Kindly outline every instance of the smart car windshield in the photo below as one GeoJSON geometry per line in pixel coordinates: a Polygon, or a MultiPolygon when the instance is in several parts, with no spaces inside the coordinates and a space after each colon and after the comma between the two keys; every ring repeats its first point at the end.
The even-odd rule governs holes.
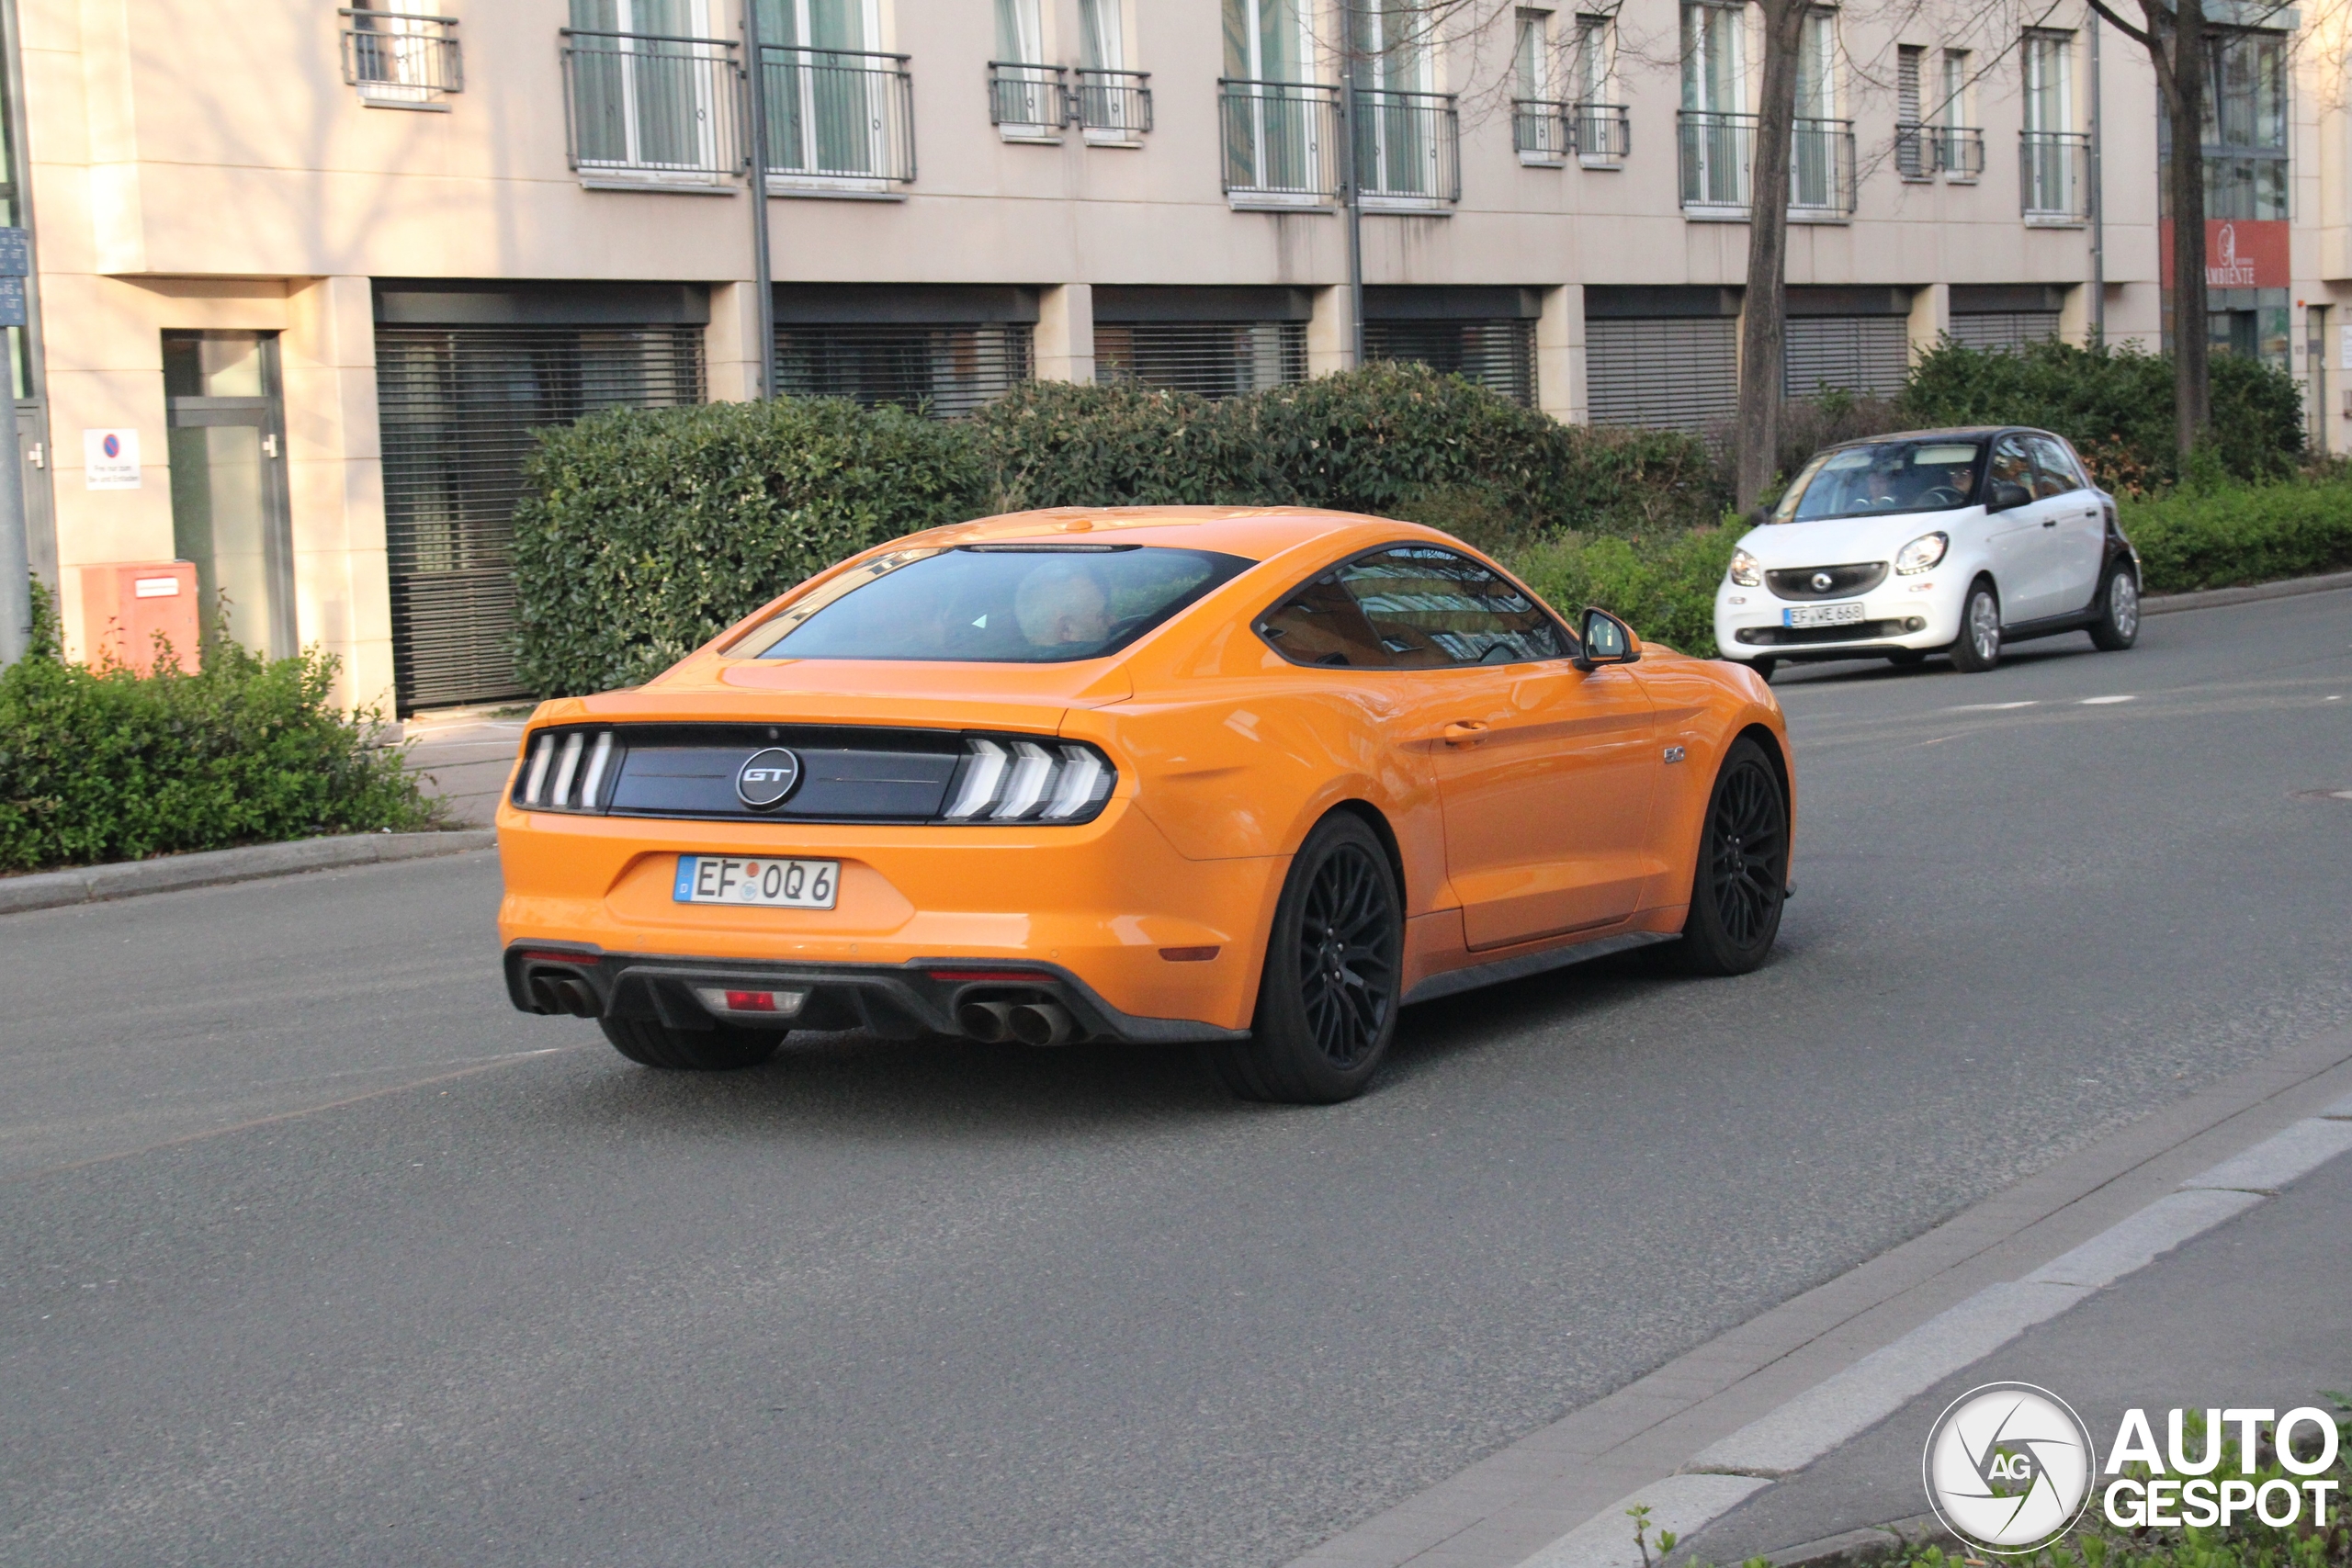
{"type": "Polygon", "coordinates": [[[1770,521],[1779,524],[1887,513],[1945,511],[1970,505],[1974,499],[1982,442],[1945,438],[1890,442],[1838,448],[1817,455],[1803,470],[1774,510],[1770,521]]]}
{"type": "Polygon", "coordinates": [[[1114,652],[1252,564],[1245,558],[1209,551],[1128,545],[1003,544],[901,551],[880,557],[805,596],[731,649],[738,657],[1052,663],[1094,658],[1114,652]]]}

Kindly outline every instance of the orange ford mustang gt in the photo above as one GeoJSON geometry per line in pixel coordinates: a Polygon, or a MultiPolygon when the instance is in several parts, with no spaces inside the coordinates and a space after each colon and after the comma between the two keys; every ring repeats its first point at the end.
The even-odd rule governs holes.
{"type": "Polygon", "coordinates": [[[1020,513],[911,536],[858,556],[794,589],[643,687],[543,704],[530,720],[497,826],[506,888],[500,920],[510,997],[524,1010],[595,1018],[623,1055],[656,1068],[732,1068],[765,1060],[790,1028],[1062,1042],[1197,1043],[1233,1090],[1256,1099],[1333,1102],[1361,1091],[1388,1049],[1400,1005],[1660,941],[1692,972],[1735,974],[1760,964],[1777,935],[1792,840],[1792,769],[1781,710],[1752,671],[1651,648],[1597,609],[1572,629],[1510,576],[1453,537],[1416,525],[1325,511],[1168,507],[1020,513]]]}

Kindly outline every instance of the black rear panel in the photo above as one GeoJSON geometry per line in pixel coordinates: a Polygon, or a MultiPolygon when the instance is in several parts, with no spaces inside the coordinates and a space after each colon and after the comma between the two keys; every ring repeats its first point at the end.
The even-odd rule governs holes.
{"type": "Polygon", "coordinates": [[[644,725],[623,728],[629,747],[607,807],[613,815],[709,818],[757,818],[780,820],[927,820],[938,815],[965,750],[961,737],[953,733],[840,727],[644,725]],[[737,772],[755,753],[772,747],[788,748],[799,760],[803,776],[789,799],[760,812],[746,807],[736,793],[737,772]]]}

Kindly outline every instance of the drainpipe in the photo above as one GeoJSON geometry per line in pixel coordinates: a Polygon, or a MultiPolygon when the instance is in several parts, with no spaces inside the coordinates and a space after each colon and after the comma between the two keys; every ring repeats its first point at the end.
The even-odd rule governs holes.
{"type": "Polygon", "coordinates": [[[1350,368],[1361,368],[1364,359],[1363,288],[1361,246],[1361,200],[1356,157],[1355,118],[1358,107],[1355,88],[1356,40],[1353,3],[1341,4],[1342,36],[1340,67],[1339,129],[1342,143],[1340,166],[1343,184],[1351,320],[1350,368]]]}
{"type": "MultiPolygon", "coordinates": [[[[31,639],[30,566],[13,367],[0,365],[0,403],[5,403],[6,419],[0,425],[0,669],[14,664],[28,651],[31,639]]],[[[11,183],[18,194],[17,220],[26,221],[22,103],[17,11],[13,0],[0,5],[0,63],[5,63],[11,121],[9,152],[17,167],[9,171],[11,183]]],[[[24,308],[28,361],[34,318],[29,222],[25,223],[24,276],[18,287],[24,308]]]]}
{"type": "Polygon", "coordinates": [[[769,199],[764,160],[766,135],[764,99],[764,62],[757,16],[758,0],[744,0],[743,28],[749,58],[751,142],[750,164],[758,344],[758,367],[753,385],[755,400],[773,399],[775,358],[769,199]]]}
{"type": "Polygon", "coordinates": [[[2093,346],[2104,346],[2104,212],[2102,170],[2103,145],[2101,113],[2100,29],[2098,13],[2092,10],[2088,21],[2088,49],[2090,77],[2089,198],[2091,284],[2090,333],[2093,346]]]}

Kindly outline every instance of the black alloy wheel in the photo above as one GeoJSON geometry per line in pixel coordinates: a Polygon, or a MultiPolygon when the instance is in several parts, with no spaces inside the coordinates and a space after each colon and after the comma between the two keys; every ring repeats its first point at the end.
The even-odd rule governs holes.
{"type": "Polygon", "coordinates": [[[729,1071],[763,1065],[775,1055],[786,1034],[783,1030],[750,1030],[722,1023],[705,1032],[673,1029],[653,1021],[610,1017],[599,1020],[600,1027],[615,1048],[632,1062],[660,1070],[729,1071]]]}
{"type": "Polygon", "coordinates": [[[1276,911],[1250,1039],[1208,1049],[1209,1064],[1230,1089],[1243,1098],[1290,1103],[1331,1103],[1352,1098],[1367,1086],[1393,1039],[1398,1008],[1403,940],[1402,900],[1385,847],[1361,817],[1340,811],[1317,825],[1295,856],[1276,911]]]}
{"type": "Polygon", "coordinates": [[[1785,897],[1789,846],[1789,818],[1784,789],[1768,757],[1753,739],[1742,738],[1733,745],[1720,770],[1708,804],[1686,924],[1673,954],[1685,972],[1713,976],[1741,975],[1760,965],[1776,938],[1785,897]]]}

